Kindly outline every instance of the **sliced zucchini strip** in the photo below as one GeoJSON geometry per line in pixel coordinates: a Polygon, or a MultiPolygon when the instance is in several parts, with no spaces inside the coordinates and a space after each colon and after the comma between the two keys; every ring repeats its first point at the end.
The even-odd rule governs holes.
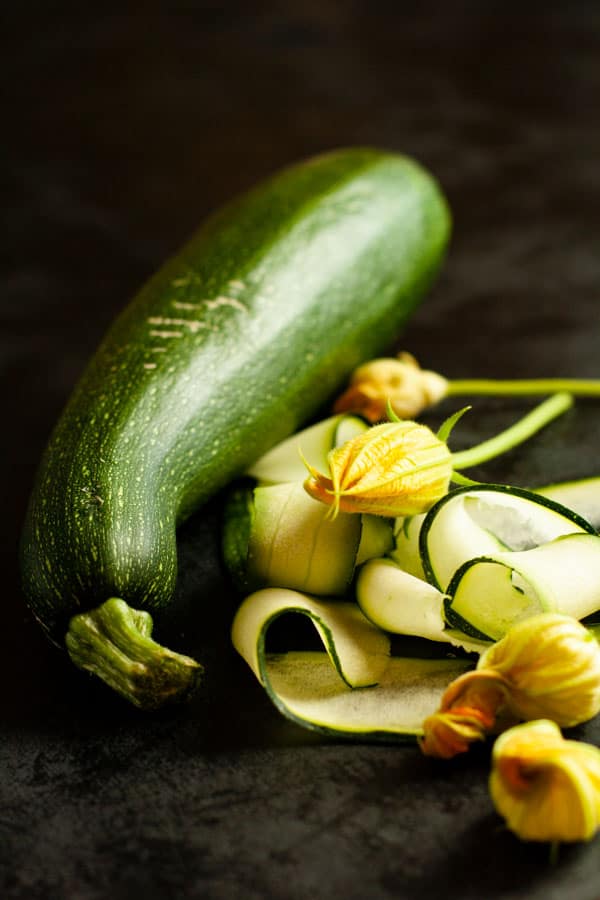
{"type": "Polygon", "coordinates": [[[370,620],[384,630],[393,633],[417,636],[436,641],[444,639],[445,618],[443,614],[444,594],[431,585],[406,572],[391,560],[373,559],[361,567],[356,584],[356,596],[359,607],[370,620]]]}
{"type": "Polygon", "coordinates": [[[393,543],[391,520],[368,515],[359,516],[343,513],[331,520],[327,507],[309,496],[300,481],[258,486],[248,478],[230,492],[224,515],[222,550],[225,564],[238,589],[245,593],[265,586],[286,587],[323,596],[339,596],[345,593],[353,577],[356,566],[369,559],[385,555],[393,543]]]}
{"type": "Polygon", "coordinates": [[[428,512],[420,532],[420,549],[424,571],[429,581],[441,590],[449,591],[448,586],[455,572],[472,558],[493,556],[504,549],[517,550],[537,546],[567,534],[580,533],[595,533],[592,526],[574,512],[548,498],[526,490],[503,485],[482,485],[455,489],[445,496],[428,512]]]}
{"type": "Polygon", "coordinates": [[[254,491],[254,510],[248,545],[248,582],[254,586],[286,587],[324,596],[344,594],[352,578],[361,536],[362,523],[360,517],[342,513],[334,519],[328,516],[328,508],[308,495],[299,481],[258,487],[254,491]]]}
{"type": "Polygon", "coordinates": [[[265,684],[265,672],[262,667],[265,653],[264,640],[268,626],[283,613],[302,613],[311,619],[340,678],[350,687],[360,687],[377,683],[389,663],[390,645],[389,638],[365,618],[355,604],[346,602],[323,602],[303,593],[283,588],[265,588],[252,594],[244,600],[236,614],[232,628],[232,639],[235,647],[246,660],[261,682],[265,684]]]}
{"type": "Polygon", "coordinates": [[[298,481],[303,482],[307,476],[307,469],[302,457],[317,469],[327,470],[327,455],[330,450],[368,428],[368,424],[358,416],[343,414],[330,417],[294,434],[274,447],[253,464],[246,474],[264,484],[274,484],[282,482],[298,481]]]}
{"type": "Polygon", "coordinates": [[[449,587],[451,598],[446,603],[446,618],[455,626],[493,640],[499,640],[515,622],[543,611],[554,611],[581,619],[600,609],[600,536],[579,533],[563,536],[530,550],[498,553],[486,558],[468,560],[457,572],[449,587]]]}
{"type": "Polygon", "coordinates": [[[365,431],[370,427],[369,423],[359,416],[351,414],[344,414],[338,419],[335,431],[333,444],[331,449],[338,447],[347,441],[352,439],[365,431]]]}
{"type": "Polygon", "coordinates": [[[422,721],[438,707],[443,692],[451,681],[472,665],[464,660],[389,658],[390,646],[388,637],[365,618],[355,604],[341,602],[323,603],[301,593],[284,589],[271,588],[258,591],[246,598],[235,617],[232,632],[234,646],[248,663],[278,709],[287,717],[305,727],[331,735],[357,738],[408,739],[422,734],[422,721]],[[270,625],[279,617],[287,613],[300,613],[309,617],[320,635],[326,652],[298,651],[275,655],[266,653],[266,636],[270,625]]]}
{"type": "Polygon", "coordinates": [[[357,601],[364,614],[375,624],[387,632],[422,637],[432,641],[449,643],[469,651],[481,653],[489,644],[474,640],[467,635],[447,629],[444,613],[445,595],[428,583],[406,572],[390,559],[372,559],[360,569],[356,584],[357,601]]]}
{"type": "Polygon", "coordinates": [[[536,489],[536,493],[555,501],[574,511],[588,521],[596,530],[600,530],[600,477],[592,477],[571,481],[552,484],[536,489]]]}

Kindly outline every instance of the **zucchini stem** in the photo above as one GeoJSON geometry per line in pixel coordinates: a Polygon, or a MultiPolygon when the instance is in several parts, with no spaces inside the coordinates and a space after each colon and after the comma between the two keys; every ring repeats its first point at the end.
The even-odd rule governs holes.
{"type": "Polygon", "coordinates": [[[453,469],[458,470],[481,464],[512,449],[525,441],[546,425],[573,405],[573,396],[565,392],[560,392],[550,397],[536,407],[515,424],[494,437],[466,450],[452,454],[453,469]]]}
{"type": "Polygon", "coordinates": [[[111,598],[95,609],[75,615],[70,621],[65,641],[69,656],[78,667],[96,675],[128,701],[143,709],[154,709],[169,701],[185,699],[196,687],[202,674],[202,666],[190,657],[176,653],[154,641],[151,637],[153,622],[148,612],[132,609],[123,599],[111,598]]]}

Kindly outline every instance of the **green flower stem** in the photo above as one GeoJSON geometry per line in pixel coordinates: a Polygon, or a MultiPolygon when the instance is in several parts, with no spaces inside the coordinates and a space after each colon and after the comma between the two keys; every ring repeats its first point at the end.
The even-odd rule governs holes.
{"type": "Polygon", "coordinates": [[[203,672],[201,665],[191,658],[174,652],[160,645],[151,638],[153,623],[149,613],[130,608],[126,602],[118,598],[111,598],[96,609],[75,615],[70,621],[65,641],[70,658],[79,667],[96,675],[127,700],[144,710],[157,708],[167,701],[183,699],[195,689],[203,672]]]}
{"type": "Polygon", "coordinates": [[[458,470],[478,465],[512,449],[528,439],[543,427],[572,406],[573,398],[571,394],[564,392],[560,392],[550,397],[534,409],[515,424],[494,437],[479,444],[467,450],[454,453],[452,457],[454,469],[458,470]]]}
{"type": "Polygon", "coordinates": [[[446,396],[485,395],[508,396],[530,396],[568,392],[574,396],[587,397],[600,396],[600,380],[547,378],[540,379],[502,380],[474,379],[454,380],[448,381],[446,396]]]}

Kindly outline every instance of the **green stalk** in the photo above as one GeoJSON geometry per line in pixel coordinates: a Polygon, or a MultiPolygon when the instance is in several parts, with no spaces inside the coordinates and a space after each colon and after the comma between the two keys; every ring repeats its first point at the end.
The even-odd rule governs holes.
{"type": "Polygon", "coordinates": [[[560,392],[548,398],[514,425],[494,437],[466,450],[453,454],[453,469],[458,470],[481,464],[512,449],[528,439],[543,427],[572,406],[573,402],[573,396],[565,392],[560,392]]]}
{"type": "Polygon", "coordinates": [[[575,396],[586,397],[595,397],[600,396],[600,380],[590,379],[578,379],[546,378],[539,379],[498,380],[488,379],[464,379],[448,381],[446,396],[483,395],[506,396],[529,396],[567,392],[575,396]]]}
{"type": "Polygon", "coordinates": [[[110,598],[98,608],[71,617],[66,638],[67,649],[74,664],[98,676],[128,701],[143,709],[156,709],[166,701],[185,699],[195,688],[203,672],[199,663],[189,657],[174,652],[160,645],[151,638],[153,623],[149,613],[130,608],[126,602],[118,598],[110,598]]]}

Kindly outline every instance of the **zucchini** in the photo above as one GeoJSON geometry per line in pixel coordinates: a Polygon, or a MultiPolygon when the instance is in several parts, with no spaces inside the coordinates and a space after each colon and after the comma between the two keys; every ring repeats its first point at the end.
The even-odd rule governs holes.
{"type": "Polygon", "coordinates": [[[65,642],[75,663],[95,673],[138,706],[154,706],[189,689],[199,670],[192,660],[182,656],[180,672],[171,654],[163,672],[164,650],[150,639],[147,623],[140,632],[132,615],[96,613],[110,597],[151,613],[167,608],[176,582],[176,527],[211,495],[308,419],[342,384],[355,365],[378,354],[394,336],[438,271],[449,235],[449,212],[437,185],[427,172],[406,157],[370,149],[334,151],[283,171],[209,219],[192,240],[149,281],[113,325],[85,371],[51,437],[34,485],[21,539],[22,582],[28,603],[48,635],[62,646],[65,642]]]}

